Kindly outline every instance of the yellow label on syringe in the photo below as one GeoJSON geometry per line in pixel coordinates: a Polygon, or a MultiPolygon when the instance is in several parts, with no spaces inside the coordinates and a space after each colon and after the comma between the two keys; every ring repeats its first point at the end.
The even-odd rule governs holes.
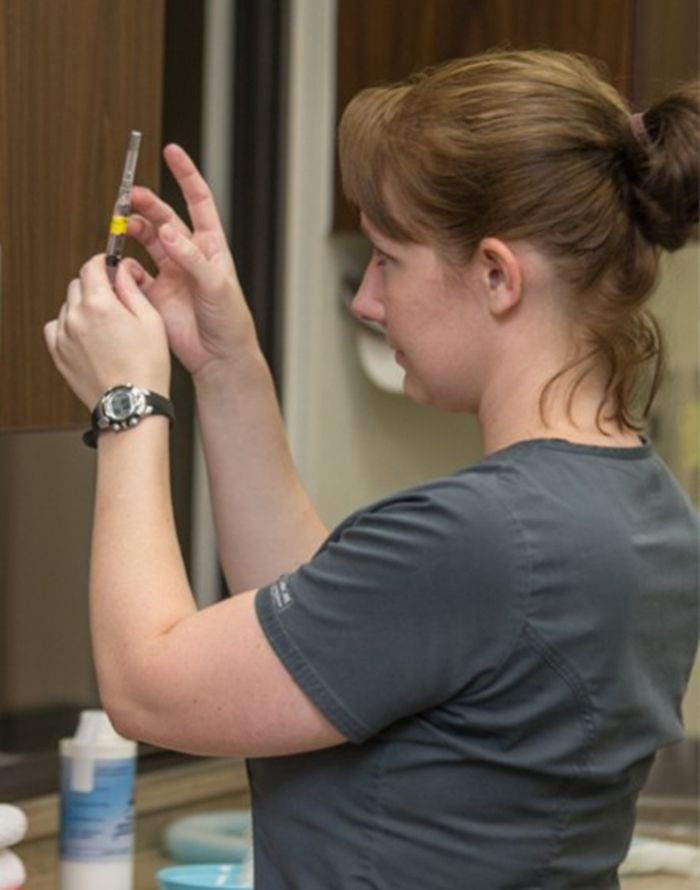
{"type": "Polygon", "coordinates": [[[127,230],[127,218],[123,216],[113,216],[110,225],[109,234],[117,236],[126,234],[127,230]]]}

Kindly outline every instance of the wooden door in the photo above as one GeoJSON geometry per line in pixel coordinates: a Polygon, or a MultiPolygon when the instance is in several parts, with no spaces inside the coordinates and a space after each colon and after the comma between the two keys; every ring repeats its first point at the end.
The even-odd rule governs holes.
{"type": "MultiPolygon", "coordinates": [[[[363,87],[399,79],[422,67],[452,58],[470,55],[497,46],[516,48],[543,47],[584,53],[598,59],[608,68],[612,80],[624,93],[629,91],[632,74],[636,0],[465,0],[339,0],[337,101],[338,117],[351,97],[363,87]]],[[[356,216],[343,199],[337,175],[334,209],[334,229],[355,228],[356,216]]]]}
{"type": "Polygon", "coordinates": [[[0,247],[2,251],[0,286],[0,431],[68,428],[86,424],[87,410],[72,396],[50,359],[43,340],[43,324],[54,316],[64,299],[67,284],[90,255],[103,249],[130,131],[137,128],[143,135],[137,173],[137,181],[158,188],[165,0],[0,0],[0,247]]]}

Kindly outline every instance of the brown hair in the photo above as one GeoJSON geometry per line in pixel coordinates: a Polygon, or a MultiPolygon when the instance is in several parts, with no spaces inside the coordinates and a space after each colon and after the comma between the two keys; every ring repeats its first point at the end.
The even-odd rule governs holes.
{"type": "Polygon", "coordinates": [[[660,248],[675,250],[687,240],[698,219],[698,133],[700,122],[698,84],[686,85],[657,103],[631,125],[627,104],[588,58],[549,50],[496,51],[442,64],[396,84],[361,91],[345,109],[339,131],[340,162],[345,193],[380,231],[397,241],[432,242],[456,262],[465,262],[486,235],[529,240],[548,254],[577,297],[575,311],[589,340],[589,351],[554,377],[596,354],[607,359],[608,379],[597,422],[608,400],[614,407],[610,417],[623,427],[641,429],[636,399],[645,391],[641,416],[646,418],[660,381],[663,351],[659,326],[644,305],[655,284],[660,248]],[[391,189],[392,205],[387,202],[387,187],[391,189]]]}

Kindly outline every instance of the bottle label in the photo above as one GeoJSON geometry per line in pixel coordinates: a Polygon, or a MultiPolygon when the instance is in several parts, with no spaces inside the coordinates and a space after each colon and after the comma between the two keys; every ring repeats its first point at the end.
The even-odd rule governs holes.
{"type": "Polygon", "coordinates": [[[95,760],[92,786],[91,790],[73,790],[72,774],[73,762],[71,758],[63,758],[61,765],[61,793],[59,849],[61,859],[84,862],[105,861],[122,859],[131,855],[133,843],[133,794],[136,758],[95,760]]]}

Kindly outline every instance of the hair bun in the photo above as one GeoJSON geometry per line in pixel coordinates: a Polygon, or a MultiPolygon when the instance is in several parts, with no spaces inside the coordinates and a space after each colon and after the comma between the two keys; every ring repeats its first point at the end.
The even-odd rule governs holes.
{"type": "Polygon", "coordinates": [[[687,241],[698,223],[700,176],[700,84],[693,82],[676,90],[654,104],[642,115],[633,115],[630,120],[630,136],[628,157],[631,163],[632,196],[634,211],[639,227],[647,240],[668,250],[678,249],[687,241]]]}

